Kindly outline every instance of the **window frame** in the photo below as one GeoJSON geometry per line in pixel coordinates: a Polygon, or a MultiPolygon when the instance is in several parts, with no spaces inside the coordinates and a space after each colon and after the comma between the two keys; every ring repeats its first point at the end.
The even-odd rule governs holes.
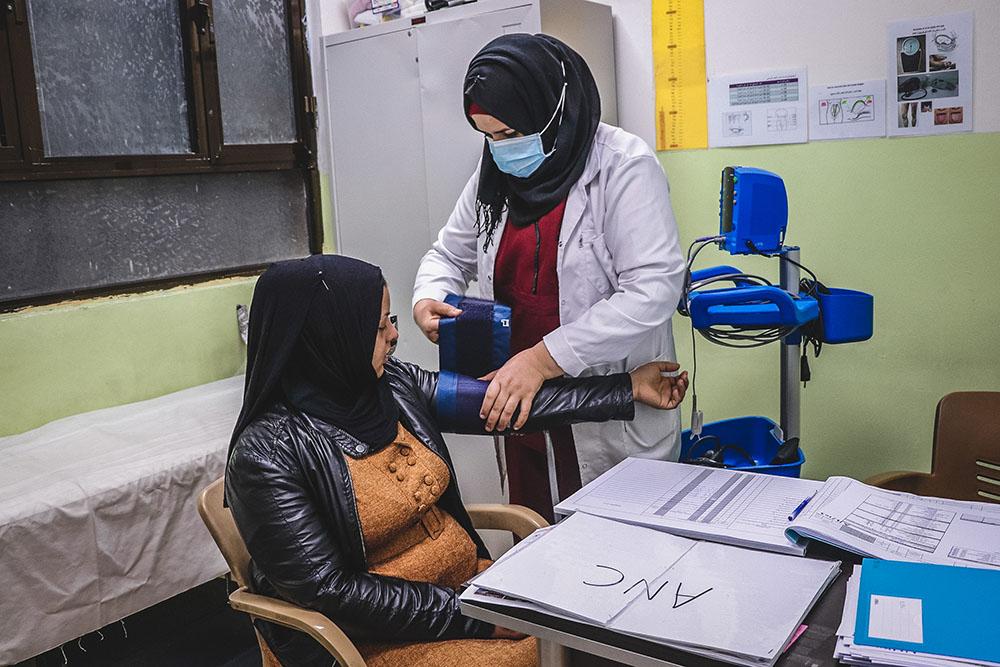
{"type": "Polygon", "coordinates": [[[304,0],[283,0],[286,11],[297,141],[293,143],[242,145],[224,144],[213,20],[213,0],[173,0],[180,3],[192,153],[172,155],[129,155],[50,157],[44,156],[41,115],[39,107],[28,13],[30,0],[8,0],[11,10],[2,5],[7,28],[3,34],[7,40],[21,150],[19,159],[0,159],[0,181],[49,180],[55,179],[188,174],[217,172],[316,169],[316,127],[315,108],[305,35],[303,31],[304,0]]]}
{"type": "Polygon", "coordinates": [[[13,73],[11,65],[11,52],[8,40],[8,36],[11,30],[9,23],[13,23],[13,13],[4,7],[0,9],[0,122],[4,131],[0,136],[0,164],[20,162],[21,158],[20,147],[20,137],[13,77],[13,73]]]}
{"type": "MultiPolygon", "coordinates": [[[[216,55],[214,43],[213,0],[172,0],[180,5],[192,153],[177,155],[149,155],[45,157],[30,32],[29,0],[5,0],[0,3],[0,89],[6,102],[13,93],[13,102],[0,107],[10,146],[0,146],[0,182],[46,181],[67,179],[106,178],[268,171],[300,171],[305,189],[309,253],[321,253],[323,241],[321,192],[317,161],[317,114],[304,20],[306,0],[282,0],[285,6],[297,141],[288,144],[224,145],[216,55]]],[[[228,277],[253,276],[265,269],[267,264],[248,264],[217,270],[173,275],[162,278],[110,284],[99,288],[84,288],[0,302],[0,313],[24,307],[165,288],[228,277]]]]}

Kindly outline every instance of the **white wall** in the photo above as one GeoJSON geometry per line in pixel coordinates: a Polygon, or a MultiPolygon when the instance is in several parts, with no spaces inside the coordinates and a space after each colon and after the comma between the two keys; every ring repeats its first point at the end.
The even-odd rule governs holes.
{"type": "MultiPolygon", "coordinates": [[[[619,126],[641,137],[651,145],[655,145],[654,105],[651,24],[651,0],[592,0],[612,7],[615,37],[615,74],[616,78],[619,126]]],[[[349,29],[345,0],[311,0],[319,4],[321,16],[322,34],[329,34],[349,29]]]]}
{"type": "Polygon", "coordinates": [[[886,78],[886,24],[895,20],[947,14],[970,10],[975,11],[973,120],[975,132],[1000,132],[1000,69],[996,65],[994,52],[1000,36],[1000,2],[993,0],[844,0],[834,3],[811,0],[753,0],[737,3],[733,0],[705,0],[706,68],[708,76],[801,65],[808,66],[809,85],[886,78]]]}

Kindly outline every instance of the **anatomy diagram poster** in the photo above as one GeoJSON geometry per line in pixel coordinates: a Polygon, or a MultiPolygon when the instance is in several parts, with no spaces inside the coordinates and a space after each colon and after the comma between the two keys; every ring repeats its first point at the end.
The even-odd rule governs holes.
{"type": "Polygon", "coordinates": [[[807,106],[808,91],[805,67],[785,70],[775,70],[750,74],[717,76],[710,79],[708,91],[709,147],[797,143],[806,142],[808,137],[807,106]]]}
{"type": "Polygon", "coordinates": [[[889,24],[887,39],[887,129],[890,136],[926,135],[972,130],[973,70],[973,12],[900,21],[889,24]]]}
{"type": "Polygon", "coordinates": [[[871,137],[884,137],[886,133],[885,111],[885,80],[873,80],[850,83],[810,86],[809,140],[839,139],[871,137]]]}

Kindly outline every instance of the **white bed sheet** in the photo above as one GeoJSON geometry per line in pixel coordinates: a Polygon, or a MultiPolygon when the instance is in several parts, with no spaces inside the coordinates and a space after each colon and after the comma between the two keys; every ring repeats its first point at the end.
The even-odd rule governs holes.
{"type": "Polygon", "coordinates": [[[228,568],[197,513],[196,498],[202,489],[223,474],[228,441],[242,402],[243,375],[145,401],[68,417],[22,434],[0,439],[0,664],[16,663],[155,604],[227,572],[228,568]]]}

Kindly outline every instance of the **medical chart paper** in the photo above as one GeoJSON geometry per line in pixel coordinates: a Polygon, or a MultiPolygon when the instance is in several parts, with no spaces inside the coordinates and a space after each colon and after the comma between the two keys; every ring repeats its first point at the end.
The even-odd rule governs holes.
{"type": "Polygon", "coordinates": [[[666,581],[650,587],[653,596],[641,595],[613,621],[610,627],[616,630],[653,639],[666,639],[675,646],[710,647],[717,652],[769,661],[777,659],[821,594],[839,572],[839,562],[805,559],[706,542],[700,542],[665,574],[666,581]]]}
{"type": "Polygon", "coordinates": [[[823,484],[816,481],[727,470],[656,460],[628,458],[555,507],[555,512],[565,515],[583,512],[679,535],[794,555],[803,555],[806,547],[793,541],[784,533],[789,523],[788,517],[802,501],[818,491],[823,484]]]}
{"type": "Polygon", "coordinates": [[[533,602],[544,607],[565,612],[584,620],[606,624],[643,591],[640,585],[623,592],[618,585],[626,579],[653,582],[695,545],[693,541],[579,513],[561,522],[532,544],[497,562],[473,581],[477,587],[533,602]]]}
{"type": "Polygon", "coordinates": [[[588,622],[621,632],[737,664],[770,665],[781,655],[810,609],[839,571],[839,562],[807,559],[682,538],[578,512],[512,556],[505,556],[473,581],[461,597],[463,601],[526,609],[540,609],[555,616],[588,622]],[[612,540],[613,552],[598,543],[596,550],[585,546],[585,558],[569,550],[594,543],[597,536],[606,536],[612,540]],[[615,554],[620,548],[632,556],[624,561],[615,554]]]}
{"type": "Polygon", "coordinates": [[[714,147],[796,143],[806,142],[808,137],[807,104],[807,79],[805,67],[748,74],[715,76],[710,79],[708,88],[709,146],[714,147]]]}
{"type": "Polygon", "coordinates": [[[862,555],[878,558],[985,568],[1000,568],[1000,505],[926,497],[878,489],[846,477],[831,477],[816,496],[789,526],[790,537],[815,538],[862,555]]]}

